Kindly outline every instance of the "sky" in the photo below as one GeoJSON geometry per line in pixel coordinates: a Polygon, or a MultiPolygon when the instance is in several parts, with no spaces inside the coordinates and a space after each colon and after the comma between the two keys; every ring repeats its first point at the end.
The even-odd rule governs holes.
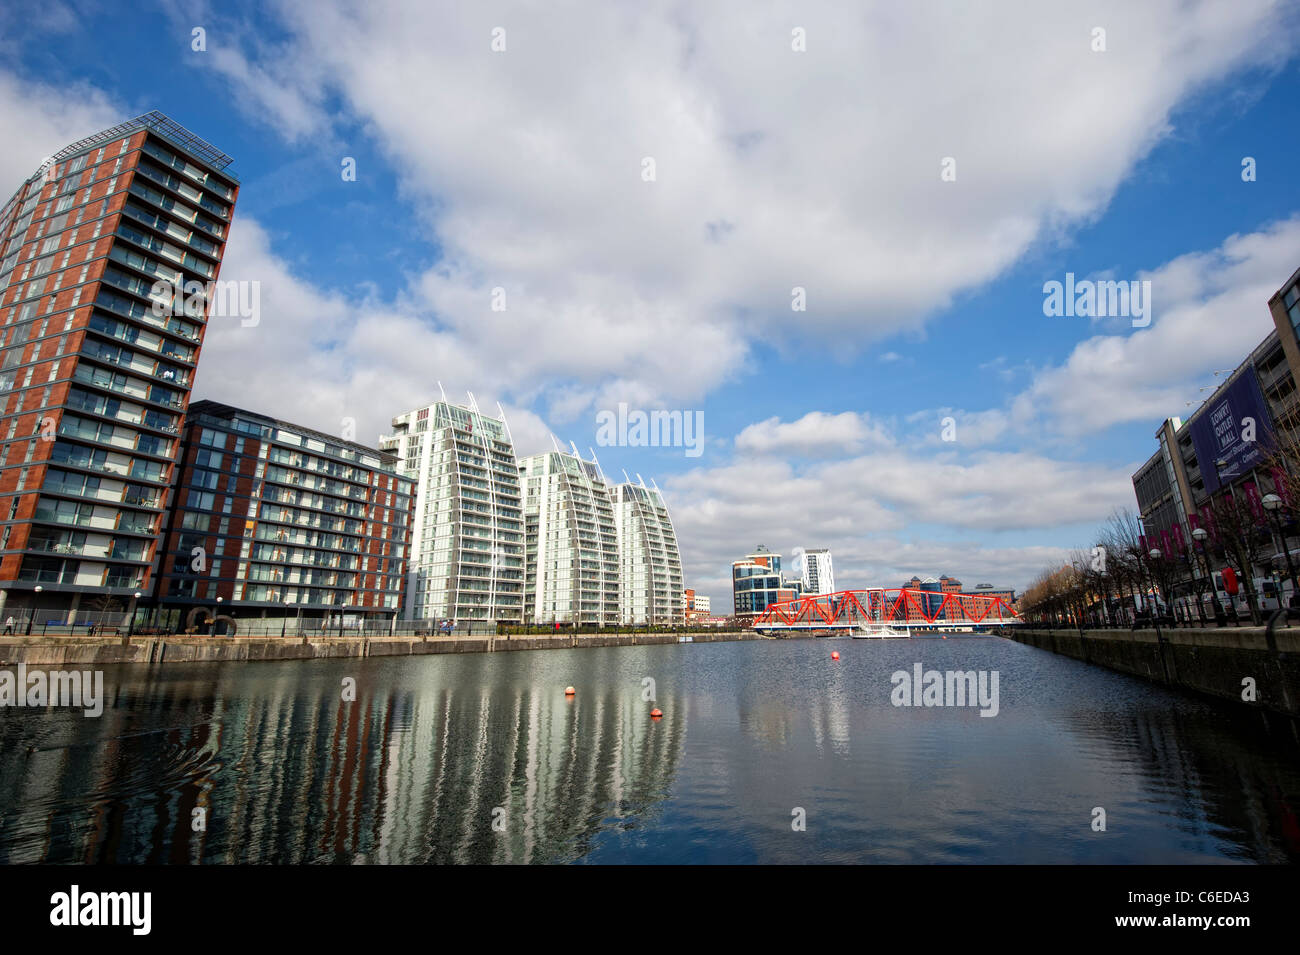
{"type": "Polygon", "coordinates": [[[736,1],[707,3],[224,2],[51,0],[37,5],[0,4],[0,189],[20,183],[62,145],[156,108],[228,154],[242,185],[220,277],[259,284],[259,322],[214,319],[207,332],[194,393],[374,445],[395,415],[446,394],[505,412],[520,456],[571,443],[612,476],[638,475],[662,488],[678,533],[686,582],[730,613],[730,564],[761,544],[790,558],[796,548],[830,547],[839,587],[898,586],[915,574],[1019,588],[1081,546],[1116,508],[1136,507],[1130,476],[1153,452],[1163,418],[1187,415],[1272,327],[1266,301],[1300,265],[1300,121],[1299,4],[1274,0],[957,4],[736,1]],[[1045,314],[1045,285],[1069,276],[1149,288],[1149,319],[1045,314]],[[703,443],[651,448],[597,426],[620,407],[681,412],[702,423],[703,443]]]}

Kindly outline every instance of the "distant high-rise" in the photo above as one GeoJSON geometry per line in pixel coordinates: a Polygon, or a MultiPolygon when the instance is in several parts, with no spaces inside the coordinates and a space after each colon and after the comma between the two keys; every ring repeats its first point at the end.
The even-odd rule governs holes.
{"type": "Polygon", "coordinates": [[[239,184],[227,170],[230,158],[160,113],[152,112],[71,144],[53,155],[21,186],[0,212],[0,495],[4,523],[0,544],[0,608],[8,597],[71,618],[81,610],[120,608],[151,589],[158,571],[157,544],[196,362],[215,295],[226,291],[216,283],[239,184]]]}
{"type": "Polygon", "coordinates": [[[393,433],[381,438],[380,449],[398,456],[401,473],[415,480],[417,488],[412,524],[411,562],[406,595],[407,618],[475,622],[521,623],[523,618],[524,562],[524,530],[518,468],[512,440],[505,419],[482,414],[472,399],[468,406],[454,405],[445,399],[392,418],[393,433]]]}
{"type": "Polygon", "coordinates": [[[802,579],[802,592],[806,595],[818,595],[836,593],[831,552],[825,548],[805,550],[803,556],[802,579]]]}
{"type": "Polygon", "coordinates": [[[626,482],[612,489],[619,558],[619,601],[622,624],[674,625],[681,622],[684,613],[682,567],[675,531],[660,490],[626,482]]]}
{"type": "Polygon", "coordinates": [[[567,623],[614,626],[620,622],[618,538],[609,488],[598,464],[564,452],[548,452],[520,459],[519,468],[523,494],[526,552],[524,619],[536,623],[567,623]]]}

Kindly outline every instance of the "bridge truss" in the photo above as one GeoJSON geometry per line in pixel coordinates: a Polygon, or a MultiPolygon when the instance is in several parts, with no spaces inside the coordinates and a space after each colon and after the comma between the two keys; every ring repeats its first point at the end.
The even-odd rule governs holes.
{"type": "Polygon", "coordinates": [[[909,588],[880,588],[846,591],[825,595],[809,595],[771,605],[755,618],[754,628],[762,632],[811,631],[844,631],[870,632],[883,629],[935,631],[945,629],[971,629],[1023,623],[1004,597],[954,593],[942,593],[909,588]]]}

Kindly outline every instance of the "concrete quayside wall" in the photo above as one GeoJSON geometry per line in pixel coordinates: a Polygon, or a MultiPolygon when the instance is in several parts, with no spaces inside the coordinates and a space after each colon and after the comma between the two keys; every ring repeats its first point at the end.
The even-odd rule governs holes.
{"type": "Polygon", "coordinates": [[[120,637],[7,637],[0,640],[0,666],[17,665],[80,668],[93,665],[321,659],[596,647],[675,644],[682,642],[702,643],[762,639],[753,630],[683,634],[665,633],[620,633],[492,636],[366,637],[316,638],[306,641],[296,638],[182,636],[134,637],[127,641],[120,637]]]}
{"type": "Polygon", "coordinates": [[[1266,627],[1181,629],[1103,630],[1043,629],[1027,626],[1007,629],[1006,638],[1166,685],[1205,694],[1254,708],[1261,708],[1300,719],[1300,628],[1276,628],[1270,641],[1266,627]],[[1245,698],[1246,680],[1254,680],[1254,701],[1245,698]]]}

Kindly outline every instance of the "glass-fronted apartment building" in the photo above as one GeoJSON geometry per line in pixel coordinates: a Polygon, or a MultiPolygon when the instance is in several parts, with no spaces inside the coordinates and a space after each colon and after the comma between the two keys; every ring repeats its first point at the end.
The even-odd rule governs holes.
{"type": "Polygon", "coordinates": [[[380,449],[398,457],[400,471],[415,483],[410,569],[408,575],[405,616],[413,619],[455,623],[523,623],[524,610],[524,529],[519,473],[512,440],[505,419],[482,414],[472,400],[468,407],[443,400],[392,418],[393,432],[380,439],[380,449]]]}
{"type": "Polygon", "coordinates": [[[400,613],[406,581],[413,482],[396,472],[396,458],[373,449],[264,415],[209,401],[198,401],[191,407],[182,448],[180,475],[170,515],[158,596],[159,622],[186,631],[216,611],[234,618],[234,626],[269,619],[293,618],[295,627],[318,627],[329,621],[340,627],[391,623],[400,613]]]}
{"type": "Polygon", "coordinates": [[[684,619],[682,566],[675,531],[661,492],[656,487],[648,488],[641,484],[625,483],[614,486],[611,492],[619,556],[619,600],[621,623],[631,625],[676,625],[684,619]]]}
{"type": "Polygon", "coordinates": [[[218,275],[238,190],[228,156],[155,111],[71,144],[47,160],[0,210],[0,510],[0,602],[21,613],[33,608],[72,620],[80,608],[119,608],[153,588],[158,567],[156,550],[193,375],[211,308],[209,294],[218,275]]]}
{"type": "Polygon", "coordinates": [[[568,623],[580,625],[617,626],[620,622],[619,562],[618,539],[609,487],[597,463],[557,450],[520,459],[519,468],[524,498],[525,548],[525,620],[535,623],[568,623]]]}

